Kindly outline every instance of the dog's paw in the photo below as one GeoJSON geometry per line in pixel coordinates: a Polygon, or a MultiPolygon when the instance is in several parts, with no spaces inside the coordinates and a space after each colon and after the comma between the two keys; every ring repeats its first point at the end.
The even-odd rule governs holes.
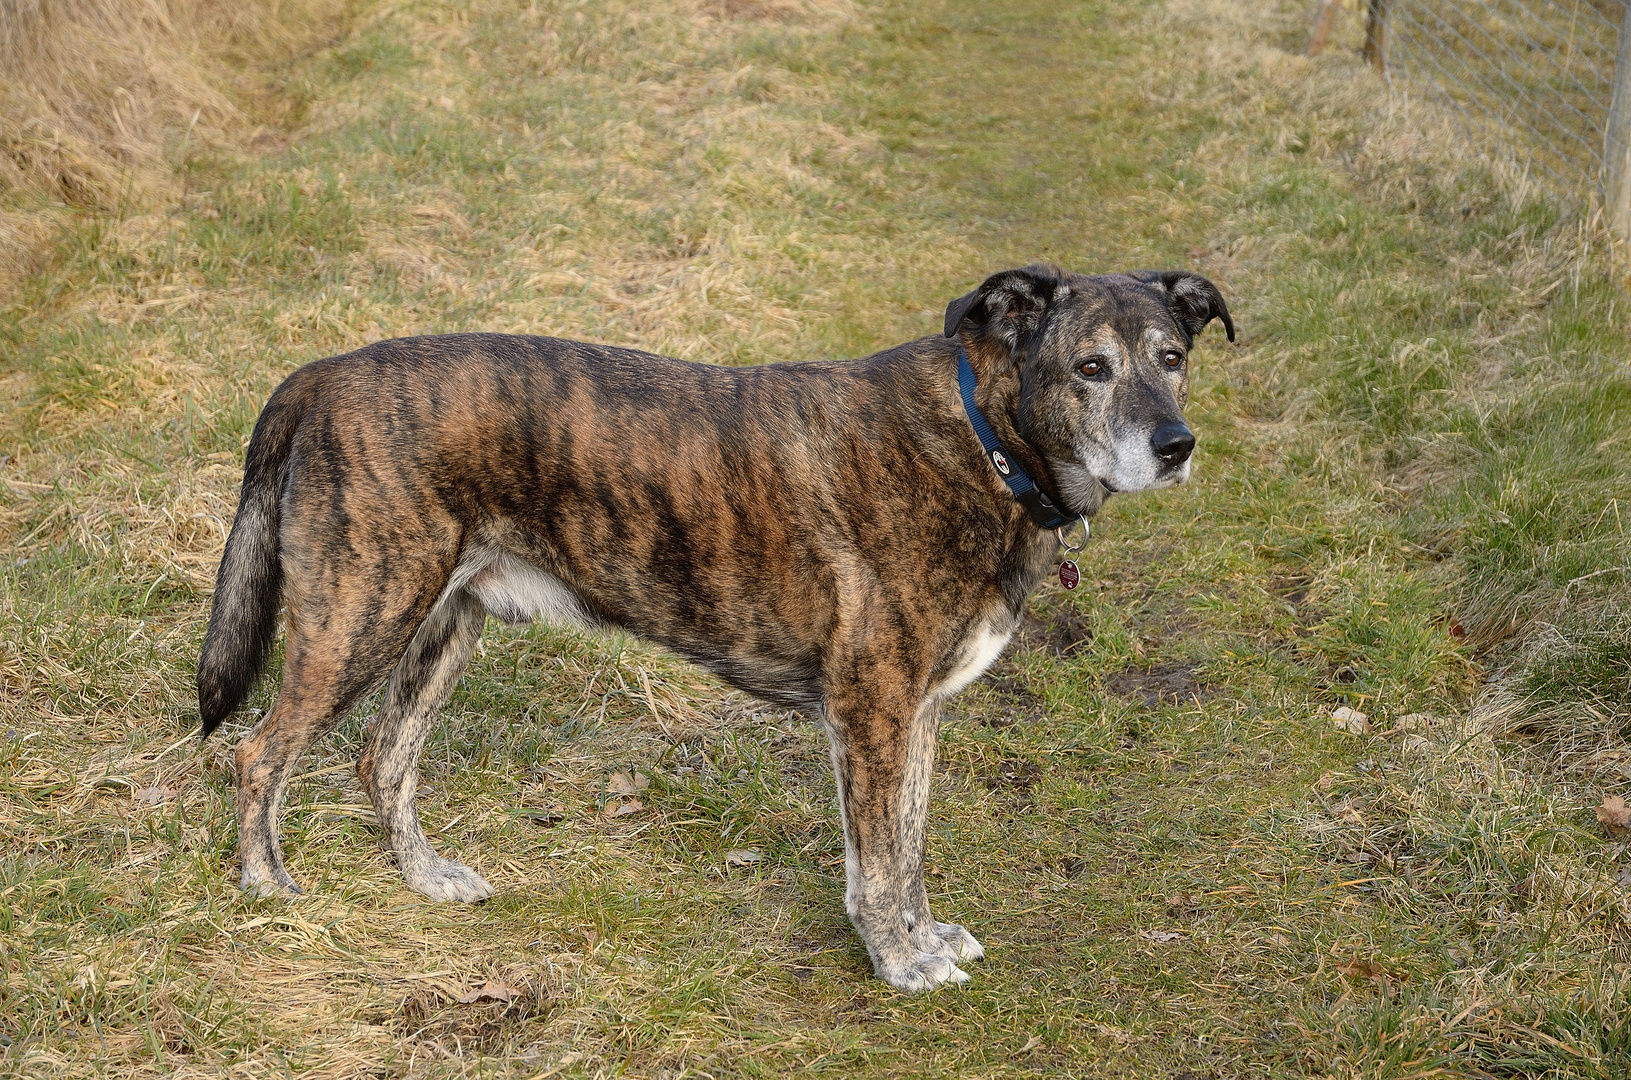
{"type": "Polygon", "coordinates": [[[976,938],[960,925],[935,922],[931,922],[929,926],[913,930],[913,945],[919,949],[954,961],[977,961],[985,956],[984,947],[976,938]]]}
{"type": "Polygon", "coordinates": [[[895,988],[907,993],[920,993],[948,984],[959,984],[969,981],[971,976],[962,970],[948,956],[919,952],[911,960],[896,964],[879,964],[876,969],[877,976],[895,988]]]}
{"type": "Polygon", "coordinates": [[[258,899],[281,898],[294,898],[303,894],[302,888],[285,872],[280,871],[272,875],[256,873],[245,867],[240,880],[240,890],[247,896],[258,899]]]}
{"type": "Polygon", "coordinates": [[[479,874],[460,863],[452,860],[437,858],[405,869],[405,876],[410,887],[433,900],[443,901],[476,902],[492,896],[495,891],[479,874]]]}

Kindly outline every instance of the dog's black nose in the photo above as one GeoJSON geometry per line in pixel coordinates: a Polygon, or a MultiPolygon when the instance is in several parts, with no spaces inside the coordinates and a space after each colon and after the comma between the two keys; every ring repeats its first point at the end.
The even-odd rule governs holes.
{"type": "Polygon", "coordinates": [[[1163,424],[1152,433],[1151,442],[1154,453],[1167,465],[1178,465],[1188,459],[1195,445],[1195,438],[1190,429],[1182,422],[1163,424]]]}

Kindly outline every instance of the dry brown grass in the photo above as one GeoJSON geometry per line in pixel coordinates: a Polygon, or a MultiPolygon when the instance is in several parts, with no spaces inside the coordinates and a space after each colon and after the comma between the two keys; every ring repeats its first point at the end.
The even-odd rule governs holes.
{"type": "Polygon", "coordinates": [[[176,173],[192,150],[227,146],[250,132],[242,98],[252,93],[256,68],[287,58],[338,21],[348,0],[0,0],[0,281],[26,271],[65,208],[108,210],[148,204],[180,183],[176,173]]]}

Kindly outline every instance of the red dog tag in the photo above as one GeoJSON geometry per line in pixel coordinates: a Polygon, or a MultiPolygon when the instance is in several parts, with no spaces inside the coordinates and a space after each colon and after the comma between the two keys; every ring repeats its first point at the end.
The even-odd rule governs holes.
{"type": "Polygon", "coordinates": [[[1076,563],[1071,560],[1066,560],[1059,566],[1059,579],[1062,586],[1068,590],[1074,590],[1080,583],[1080,574],[1076,563]]]}

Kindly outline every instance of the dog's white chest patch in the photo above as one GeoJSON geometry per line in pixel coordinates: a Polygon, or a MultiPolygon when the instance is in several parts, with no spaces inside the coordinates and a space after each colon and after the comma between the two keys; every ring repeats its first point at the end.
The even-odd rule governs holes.
{"type": "Polygon", "coordinates": [[[507,623],[524,624],[538,617],[551,624],[582,625],[586,620],[581,606],[576,598],[559,579],[507,553],[503,553],[476,573],[465,587],[497,618],[507,623]]]}
{"type": "Polygon", "coordinates": [[[993,625],[993,619],[976,624],[960,644],[955,654],[952,669],[931,691],[938,696],[949,696],[958,692],[978,678],[997,658],[1012,636],[1013,627],[998,632],[993,625]]]}

